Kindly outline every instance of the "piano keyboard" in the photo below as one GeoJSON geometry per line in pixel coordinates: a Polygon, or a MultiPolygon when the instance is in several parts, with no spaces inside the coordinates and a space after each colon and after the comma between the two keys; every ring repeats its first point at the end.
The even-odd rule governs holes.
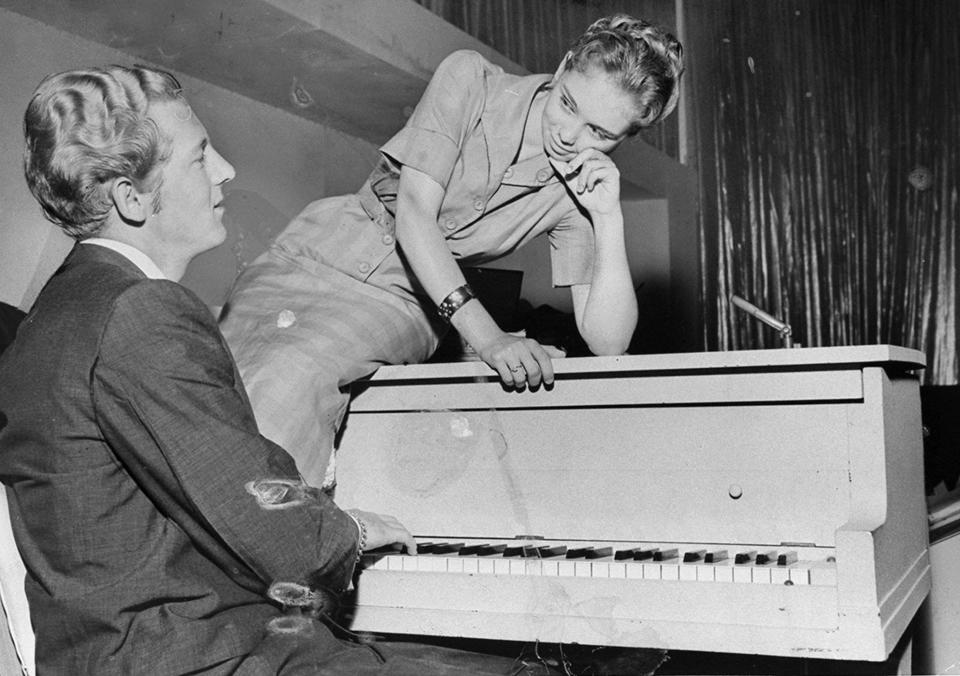
{"type": "Polygon", "coordinates": [[[363,558],[362,567],[371,570],[476,575],[599,578],[762,584],[837,586],[836,562],[820,548],[755,547],[730,550],[708,545],[597,543],[569,543],[535,540],[458,541],[452,542],[418,541],[418,555],[409,555],[390,550],[369,551],[363,558]]]}

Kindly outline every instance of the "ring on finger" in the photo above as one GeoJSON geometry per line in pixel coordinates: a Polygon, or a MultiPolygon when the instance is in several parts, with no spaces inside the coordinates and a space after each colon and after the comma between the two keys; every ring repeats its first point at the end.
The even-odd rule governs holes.
{"type": "Polygon", "coordinates": [[[509,368],[512,373],[520,373],[525,372],[525,367],[521,365],[518,365],[514,367],[509,368]]]}

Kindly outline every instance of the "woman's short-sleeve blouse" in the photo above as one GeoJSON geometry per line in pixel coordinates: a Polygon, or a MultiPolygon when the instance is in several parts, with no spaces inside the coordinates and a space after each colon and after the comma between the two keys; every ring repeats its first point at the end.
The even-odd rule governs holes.
{"type": "Polygon", "coordinates": [[[534,95],[549,85],[549,75],[516,76],[507,73],[475,52],[463,50],[452,53],[440,64],[405,127],[381,148],[381,159],[371,175],[369,185],[389,213],[394,214],[400,167],[408,166],[425,173],[446,189],[438,223],[454,256],[463,264],[475,264],[501,257],[545,232],[550,240],[554,286],[564,286],[591,282],[594,240],[591,223],[557,177],[544,154],[516,163],[534,95]]]}

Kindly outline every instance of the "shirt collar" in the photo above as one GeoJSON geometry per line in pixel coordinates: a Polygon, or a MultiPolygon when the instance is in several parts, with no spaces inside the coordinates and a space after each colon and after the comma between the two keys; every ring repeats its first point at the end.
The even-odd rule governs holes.
{"type": "Polygon", "coordinates": [[[484,121],[484,127],[491,140],[487,145],[491,156],[491,168],[499,182],[522,186],[538,187],[558,181],[544,152],[514,166],[510,174],[504,177],[505,170],[513,164],[513,160],[520,147],[525,126],[530,123],[529,114],[535,96],[550,85],[551,76],[543,74],[519,76],[503,73],[491,89],[491,100],[485,112],[489,112],[484,121]],[[515,121],[523,119],[525,124],[519,126],[515,121]]]}
{"type": "Polygon", "coordinates": [[[113,239],[93,237],[81,241],[81,244],[91,244],[111,249],[124,256],[140,269],[149,279],[168,279],[153,260],[149,258],[146,254],[131,245],[113,239]]]}

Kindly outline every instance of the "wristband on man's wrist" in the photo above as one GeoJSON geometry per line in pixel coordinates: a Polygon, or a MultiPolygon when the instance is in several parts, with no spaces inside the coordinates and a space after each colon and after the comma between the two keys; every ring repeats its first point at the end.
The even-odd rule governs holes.
{"type": "Polygon", "coordinates": [[[356,562],[360,561],[366,546],[367,532],[366,525],[362,518],[357,514],[355,510],[346,510],[347,515],[351,517],[357,526],[359,532],[356,558],[356,562]]]}

